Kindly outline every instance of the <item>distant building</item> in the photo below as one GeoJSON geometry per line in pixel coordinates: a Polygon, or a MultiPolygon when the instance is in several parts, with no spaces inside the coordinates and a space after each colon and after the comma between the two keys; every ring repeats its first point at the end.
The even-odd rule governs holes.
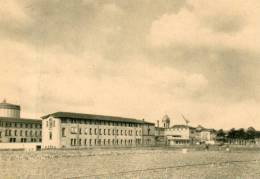
{"type": "Polygon", "coordinates": [[[42,139],[42,132],[41,127],[42,129],[42,124],[41,120],[35,119],[20,118],[20,107],[21,106],[8,103],[4,100],[0,105],[0,143],[40,143],[42,139]]]}
{"type": "Polygon", "coordinates": [[[120,146],[124,147],[131,146],[142,146],[146,145],[149,146],[155,144],[155,127],[153,123],[147,122],[143,120],[139,120],[135,119],[118,117],[98,115],[88,114],[75,113],[61,112],[57,112],[42,117],[43,133],[43,144],[42,142],[44,148],[85,148],[101,146],[111,147],[116,146],[120,146]]]}
{"type": "Polygon", "coordinates": [[[173,125],[173,126],[167,129],[166,128],[165,135],[167,139],[167,144],[170,145],[190,144],[194,144],[195,140],[196,132],[195,128],[190,126],[184,125],[173,125]]]}
{"type": "Polygon", "coordinates": [[[196,127],[196,141],[200,143],[209,143],[214,144],[216,139],[216,131],[213,129],[211,129],[205,128],[199,125],[200,126],[196,127]]]}
{"type": "Polygon", "coordinates": [[[170,119],[168,115],[166,115],[168,114],[164,115],[161,122],[162,122],[162,126],[160,126],[159,119],[157,122],[157,126],[155,128],[155,140],[156,145],[165,145],[167,144],[167,140],[166,137],[165,132],[170,126],[170,119]]]}

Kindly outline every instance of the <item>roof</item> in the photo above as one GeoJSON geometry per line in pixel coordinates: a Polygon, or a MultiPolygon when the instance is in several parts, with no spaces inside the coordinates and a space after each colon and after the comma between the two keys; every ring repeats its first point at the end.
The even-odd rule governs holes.
{"type": "Polygon", "coordinates": [[[169,128],[185,128],[196,129],[193,127],[181,124],[179,125],[174,125],[171,127],[169,128]]]}
{"type": "Polygon", "coordinates": [[[4,117],[0,117],[0,121],[11,122],[24,122],[37,123],[41,123],[43,122],[39,119],[35,119],[21,118],[16,118],[4,117]]]}
{"type": "Polygon", "coordinates": [[[6,100],[2,100],[4,101],[0,103],[0,108],[9,109],[15,109],[20,110],[20,106],[18,105],[11,104],[6,102],[6,100]]]}
{"type": "Polygon", "coordinates": [[[89,114],[80,113],[64,112],[54,112],[56,113],[49,114],[45,116],[42,117],[42,119],[45,119],[49,117],[50,116],[57,118],[64,118],[81,119],[97,120],[104,121],[108,121],[121,122],[125,122],[145,124],[153,124],[154,126],[154,123],[148,122],[147,121],[130,118],[119,117],[115,116],[107,116],[103,115],[89,114]]]}

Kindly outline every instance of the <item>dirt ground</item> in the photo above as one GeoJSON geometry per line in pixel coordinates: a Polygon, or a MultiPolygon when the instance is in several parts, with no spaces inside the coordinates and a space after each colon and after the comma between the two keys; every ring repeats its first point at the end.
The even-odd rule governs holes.
{"type": "Polygon", "coordinates": [[[187,152],[181,148],[174,149],[172,148],[126,149],[71,150],[44,151],[34,152],[12,151],[0,151],[0,179],[19,179],[28,178],[32,179],[71,178],[85,179],[94,178],[136,178],[210,178],[260,178],[260,150],[248,148],[230,148],[230,152],[224,149],[215,147],[207,151],[202,149],[196,150],[188,147],[187,152]]]}

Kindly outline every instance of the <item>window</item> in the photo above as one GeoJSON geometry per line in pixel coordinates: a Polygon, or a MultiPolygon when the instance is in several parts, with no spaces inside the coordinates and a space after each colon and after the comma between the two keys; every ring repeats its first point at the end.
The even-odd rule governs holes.
{"type": "Polygon", "coordinates": [[[15,130],[14,133],[15,136],[17,136],[17,130],[15,130]]]}
{"type": "Polygon", "coordinates": [[[66,132],[64,127],[63,129],[62,127],[62,137],[66,137],[65,131],[66,132]]]}
{"type": "Polygon", "coordinates": [[[73,146],[73,139],[71,139],[71,146],[73,146]]]}
{"type": "Polygon", "coordinates": [[[87,135],[87,127],[85,130],[85,134],[87,135]]]}
{"type": "Polygon", "coordinates": [[[30,132],[30,136],[33,136],[33,132],[31,130],[30,132]]]}
{"type": "Polygon", "coordinates": [[[92,135],[92,128],[89,129],[89,134],[92,135]]]}
{"type": "MultiPolygon", "coordinates": [[[[46,127],[48,127],[48,121],[46,121],[46,127]]],[[[27,129],[27,125],[26,123],[26,127],[27,129]]]]}
{"type": "Polygon", "coordinates": [[[89,139],[89,144],[91,147],[92,143],[92,139],[89,139]]]}
{"type": "MultiPolygon", "coordinates": [[[[97,129],[95,127],[94,132],[95,136],[97,133],[97,129]]],[[[96,143],[95,142],[95,144],[96,144],[96,143]]]]}
{"type": "Polygon", "coordinates": [[[79,134],[81,134],[81,128],[79,128],[79,134]]]}
{"type": "Polygon", "coordinates": [[[123,130],[121,130],[121,135],[123,135],[123,130]]]}
{"type": "Polygon", "coordinates": [[[49,132],[49,139],[52,140],[52,132],[49,132]]]}
{"type": "Polygon", "coordinates": [[[103,134],[106,135],[106,130],[105,128],[103,134]]]}
{"type": "Polygon", "coordinates": [[[99,131],[99,135],[102,135],[102,132],[100,128],[99,131]]]}
{"type": "Polygon", "coordinates": [[[55,120],[53,120],[52,125],[52,127],[55,127],[55,120]]]}
{"type": "Polygon", "coordinates": [[[28,136],[28,131],[25,131],[25,136],[28,136]]]}
{"type": "Polygon", "coordinates": [[[81,145],[81,139],[79,139],[79,145],[81,145]]]}
{"type": "Polygon", "coordinates": [[[106,140],[104,138],[103,143],[105,146],[106,144],[106,140]]]}
{"type": "Polygon", "coordinates": [[[87,139],[84,139],[84,145],[87,145],[87,139]]]}
{"type": "Polygon", "coordinates": [[[108,129],[108,135],[110,135],[110,129],[108,129]]]}

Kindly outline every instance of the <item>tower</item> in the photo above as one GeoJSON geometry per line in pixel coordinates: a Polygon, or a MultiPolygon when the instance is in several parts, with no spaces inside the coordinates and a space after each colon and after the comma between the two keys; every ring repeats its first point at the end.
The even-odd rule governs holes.
{"type": "Polygon", "coordinates": [[[167,114],[163,116],[162,120],[163,128],[169,128],[170,126],[170,119],[168,115],[167,114]]]}
{"type": "Polygon", "coordinates": [[[18,118],[20,118],[20,106],[18,105],[11,104],[6,102],[5,98],[3,101],[3,102],[0,103],[0,117],[18,118]]]}

